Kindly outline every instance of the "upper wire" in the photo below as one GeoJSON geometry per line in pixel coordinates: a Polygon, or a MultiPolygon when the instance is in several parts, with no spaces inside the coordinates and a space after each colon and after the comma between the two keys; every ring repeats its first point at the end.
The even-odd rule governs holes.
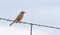
{"type": "MultiPolygon", "coordinates": [[[[31,23],[26,22],[22,22],[20,21],[19,23],[27,24],[32,25],[44,27],[52,28],[56,29],[60,29],[60,27],[51,26],[43,25],[31,23]]],[[[12,22],[10,21],[15,21],[13,20],[2,18],[0,18],[0,20],[4,20],[12,22]]]]}

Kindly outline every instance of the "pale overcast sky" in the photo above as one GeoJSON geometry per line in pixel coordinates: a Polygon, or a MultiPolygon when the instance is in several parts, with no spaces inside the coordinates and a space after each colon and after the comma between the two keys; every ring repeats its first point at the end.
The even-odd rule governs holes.
{"type": "MultiPolygon", "coordinates": [[[[22,21],[27,22],[31,22],[32,23],[44,25],[53,26],[60,27],[60,0],[0,0],[0,16],[1,18],[12,19],[14,20],[16,17],[20,12],[21,10],[22,12],[22,10],[26,12],[24,17],[22,21]]],[[[0,20],[0,35],[30,35],[29,31],[30,33],[30,25],[18,24],[14,24],[11,26],[8,25],[12,22],[9,22],[0,20]]],[[[43,27],[33,26],[33,33],[32,31],[33,35],[60,35],[60,30],[47,28],[43,27]]]]}

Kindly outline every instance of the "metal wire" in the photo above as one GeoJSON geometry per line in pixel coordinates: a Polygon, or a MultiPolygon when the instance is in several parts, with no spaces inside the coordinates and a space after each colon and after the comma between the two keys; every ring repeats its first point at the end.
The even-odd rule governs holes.
{"type": "MultiPolygon", "coordinates": [[[[30,24],[37,26],[45,27],[57,29],[60,29],[60,27],[49,26],[45,25],[36,24],[25,22],[18,22],[20,23],[27,24],[32,25],[30,24]]],[[[13,21],[13,20],[2,18],[0,18],[0,20],[12,21],[13,21]]]]}
{"type": "Polygon", "coordinates": [[[31,23],[30,27],[31,25],[30,29],[31,27],[30,31],[30,35],[32,35],[32,27],[33,25],[31,23]]]}

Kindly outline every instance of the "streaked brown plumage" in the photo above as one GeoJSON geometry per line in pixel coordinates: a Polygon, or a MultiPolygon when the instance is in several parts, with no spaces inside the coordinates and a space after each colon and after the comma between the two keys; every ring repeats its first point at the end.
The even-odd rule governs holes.
{"type": "Polygon", "coordinates": [[[21,11],[21,12],[17,17],[9,26],[10,26],[14,23],[16,23],[20,22],[23,18],[25,12],[23,11],[21,11]]]}

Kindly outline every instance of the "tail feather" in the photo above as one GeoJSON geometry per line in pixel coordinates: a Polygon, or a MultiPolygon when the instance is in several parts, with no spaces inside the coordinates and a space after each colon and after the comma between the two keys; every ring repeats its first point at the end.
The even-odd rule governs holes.
{"type": "Polygon", "coordinates": [[[15,23],[16,20],[15,20],[8,26],[10,26],[15,23]]]}
{"type": "Polygon", "coordinates": [[[10,26],[14,23],[12,23],[8,26],[10,26]]]}

